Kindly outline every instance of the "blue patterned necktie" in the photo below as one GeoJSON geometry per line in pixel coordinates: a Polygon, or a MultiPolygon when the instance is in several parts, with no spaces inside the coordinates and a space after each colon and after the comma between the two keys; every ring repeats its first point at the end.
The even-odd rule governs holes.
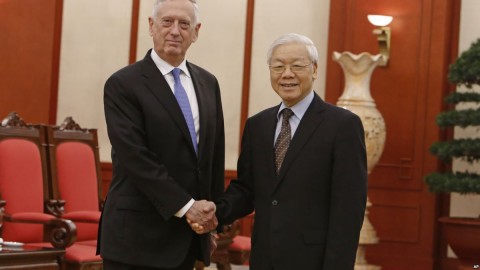
{"type": "Polygon", "coordinates": [[[175,68],[171,71],[174,78],[174,94],[180,107],[187,124],[192,141],[194,148],[196,153],[198,153],[198,148],[196,135],[195,128],[192,111],[190,105],[186,92],[182,84],[179,76],[181,71],[179,68],[175,68]]]}

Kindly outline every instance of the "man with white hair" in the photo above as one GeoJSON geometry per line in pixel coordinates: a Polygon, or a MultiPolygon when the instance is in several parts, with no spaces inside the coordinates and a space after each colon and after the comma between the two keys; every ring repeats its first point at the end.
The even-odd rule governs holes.
{"type": "Polygon", "coordinates": [[[114,73],[105,84],[104,103],[108,134],[112,147],[113,178],[103,211],[99,232],[98,250],[104,261],[104,270],[192,270],[196,259],[209,265],[211,252],[215,244],[210,234],[196,235],[189,226],[187,220],[200,224],[208,231],[214,230],[217,224],[214,201],[224,190],[224,125],[219,86],[216,78],[204,69],[185,60],[185,56],[190,45],[197,40],[201,24],[198,20],[198,7],[195,0],[156,0],[152,14],[149,18],[149,28],[153,41],[153,49],[148,52],[145,58],[114,73]]]}
{"type": "MultiPolygon", "coordinates": [[[[238,163],[238,179],[231,182],[226,192],[217,203],[217,217],[220,224],[227,224],[254,211],[255,218],[251,244],[250,270],[353,270],[362,222],[366,205],[367,181],[367,168],[363,126],[359,117],[348,110],[331,105],[323,101],[313,90],[313,83],[317,76],[318,53],[312,41],[307,37],[296,34],[287,34],[281,36],[272,43],[267,56],[272,87],[282,100],[281,104],[265,110],[249,118],[244,129],[241,152],[238,163]]],[[[193,226],[201,234],[201,226],[193,226]]]]}

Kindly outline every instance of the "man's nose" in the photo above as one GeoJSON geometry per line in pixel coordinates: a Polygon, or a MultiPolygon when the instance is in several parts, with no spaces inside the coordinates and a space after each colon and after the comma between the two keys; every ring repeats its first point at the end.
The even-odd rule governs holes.
{"type": "Polygon", "coordinates": [[[173,26],[172,24],[170,32],[173,34],[179,34],[180,32],[180,28],[179,21],[174,21],[173,26]]]}
{"type": "Polygon", "coordinates": [[[286,68],[285,69],[282,73],[282,77],[291,77],[295,76],[295,74],[291,69],[289,65],[288,65],[284,67],[286,68]]]}

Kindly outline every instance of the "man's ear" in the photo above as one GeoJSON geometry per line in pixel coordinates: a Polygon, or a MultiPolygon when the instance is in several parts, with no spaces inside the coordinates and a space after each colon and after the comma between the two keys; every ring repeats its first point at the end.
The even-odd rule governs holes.
{"type": "Polygon", "coordinates": [[[314,80],[316,80],[318,76],[318,68],[317,63],[313,63],[313,74],[312,76],[314,80]]]}
{"type": "Polygon", "coordinates": [[[201,29],[201,23],[199,23],[195,26],[194,31],[195,33],[192,40],[194,42],[196,42],[198,38],[200,27],[201,29]]]}
{"type": "Polygon", "coordinates": [[[149,34],[152,38],[153,34],[153,27],[154,21],[152,17],[148,17],[149,29],[149,34]]]}

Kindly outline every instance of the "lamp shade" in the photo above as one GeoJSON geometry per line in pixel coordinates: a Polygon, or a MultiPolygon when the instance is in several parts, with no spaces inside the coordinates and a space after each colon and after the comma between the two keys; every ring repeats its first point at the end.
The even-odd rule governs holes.
{"type": "Polygon", "coordinates": [[[386,26],[392,22],[393,18],[392,16],[380,15],[368,15],[367,17],[370,23],[376,26],[380,26],[381,27],[386,26]]]}

